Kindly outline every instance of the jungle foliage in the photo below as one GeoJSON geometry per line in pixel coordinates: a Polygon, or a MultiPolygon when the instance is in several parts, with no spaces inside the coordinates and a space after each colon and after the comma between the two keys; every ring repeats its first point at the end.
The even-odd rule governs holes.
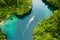
{"type": "Polygon", "coordinates": [[[19,15],[17,16],[22,16],[28,12],[32,7],[32,0],[0,0],[0,19],[8,18],[9,17],[14,14],[19,15]]]}
{"type": "Polygon", "coordinates": [[[41,22],[37,23],[39,24],[34,28],[33,34],[34,40],[60,40],[60,0],[46,0],[46,2],[47,2],[51,5],[58,8],[58,11],[57,9],[53,12],[51,16],[45,19],[41,22]]]}
{"type": "Polygon", "coordinates": [[[34,32],[33,36],[34,34],[34,40],[60,40],[60,9],[59,11],[57,10],[55,11],[54,12],[49,18],[43,20],[42,22],[38,23],[37,27],[35,27],[34,32]]]}
{"type": "Polygon", "coordinates": [[[60,0],[46,0],[46,2],[47,2],[53,6],[59,8],[60,8],[60,0]]]}

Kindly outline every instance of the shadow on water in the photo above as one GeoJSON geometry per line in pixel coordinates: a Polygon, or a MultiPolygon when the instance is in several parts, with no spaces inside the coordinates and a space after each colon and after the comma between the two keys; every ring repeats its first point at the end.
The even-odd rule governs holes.
{"type": "Polygon", "coordinates": [[[7,17],[7,21],[9,18],[9,20],[13,20],[13,17],[17,17],[19,19],[23,19],[31,14],[32,8],[26,13],[25,12],[23,16],[19,16],[15,14],[17,13],[13,13],[13,15],[11,15],[8,19],[7,17]]]}
{"type": "Polygon", "coordinates": [[[55,7],[47,2],[45,1],[47,0],[42,0],[43,3],[48,6],[49,9],[53,11],[51,12],[53,12],[57,9],[59,8],[55,7]]]}
{"type": "Polygon", "coordinates": [[[23,16],[19,16],[17,15],[15,16],[19,19],[23,19],[31,14],[32,8],[26,13],[25,12],[23,16]]]}

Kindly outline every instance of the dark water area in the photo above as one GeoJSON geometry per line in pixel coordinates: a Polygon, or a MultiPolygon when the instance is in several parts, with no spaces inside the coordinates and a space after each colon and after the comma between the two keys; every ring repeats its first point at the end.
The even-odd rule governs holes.
{"type": "Polygon", "coordinates": [[[18,18],[18,17],[16,17],[15,15],[12,15],[8,20],[5,21],[5,23],[2,25],[2,30],[7,35],[8,40],[33,40],[33,31],[35,26],[36,27],[37,24],[38,24],[38,22],[42,21],[43,19],[48,18],[52,14],[53,11],[52,11],[53,10],[52,7],[45,4],[44,2],[42,2],[42,0],[32,0],[33,2],[32,2],[32,9],[31,12],[29,14],[21,18],[21,17],[18,18]],[[51,10],[52,9],[52,10],[51,10]]]}
{"type": "Polygon", "coordinates": [[[42,0],[43,3],[46,3],[44,4],[49,6],[47,7],[52,11],[54,12],[56,9],[60,9],[56,7],[55,6],[50,4],[47,2],[45,1],[47,0],[42,0]]]}
{"type": "Polygon", "coordinates": [[[19,15],[13,14],[19,19],[24,19],[24,18],[29,16],[31,13],[32,9],[31,7],[31,10],[30,10],[22,16],[17,16],[19,15]]]}

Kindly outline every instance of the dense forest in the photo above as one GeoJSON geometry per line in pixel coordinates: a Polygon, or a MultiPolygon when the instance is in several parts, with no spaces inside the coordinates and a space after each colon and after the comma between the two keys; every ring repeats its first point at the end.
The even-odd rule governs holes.
{"type": "Polygon", "coordinates": [[[34,40],[60,40],[60,0],[45,0],[47,3],[53,6],[59,8],[57,9],[53,12],[51,16],[45,19],[41,22],[40,21],[36,27],[35,27],[33,32],[34,40]]]}
{"type": "Polygon", "coordinates": [[[46,0],[46,2],[57,8],[60,8],[60,0],[46,0]]]}
{"type": "MultiPolygon", "coordinates": [[[[1,24],[0,23],[0,27],[2,23],[1,22],[10,17],[11,15],[15,15],[22,16],[26,14],[28,13],[26,12],[29,12],[32,8],[32,0],[0,0],[0,22],[1,24]]],[[[1,31],[0,29],[0,40],[7,40],[5,36],[1,31]]]]}
{"type": "Polygon", "coordinates": [[[22,16],[28,12],[32,7],[32,0],[0,0],[0,19],[4,19],[9,17],[14,14],[19,15],[17,16],[22,16]]]}

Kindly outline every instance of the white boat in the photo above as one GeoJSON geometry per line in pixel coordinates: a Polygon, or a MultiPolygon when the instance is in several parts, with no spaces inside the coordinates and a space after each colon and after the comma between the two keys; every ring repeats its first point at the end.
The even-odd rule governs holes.
{"type": "Polygon", "coordinates": [[[35,16],[34,16],[29,20],[29,24],[30,23],[34,20],[35,16]]]}
{"type": "Polygon", "coordinates": [[[35,16],[31,17],[34,18],[35,18],[35,16]]]}

